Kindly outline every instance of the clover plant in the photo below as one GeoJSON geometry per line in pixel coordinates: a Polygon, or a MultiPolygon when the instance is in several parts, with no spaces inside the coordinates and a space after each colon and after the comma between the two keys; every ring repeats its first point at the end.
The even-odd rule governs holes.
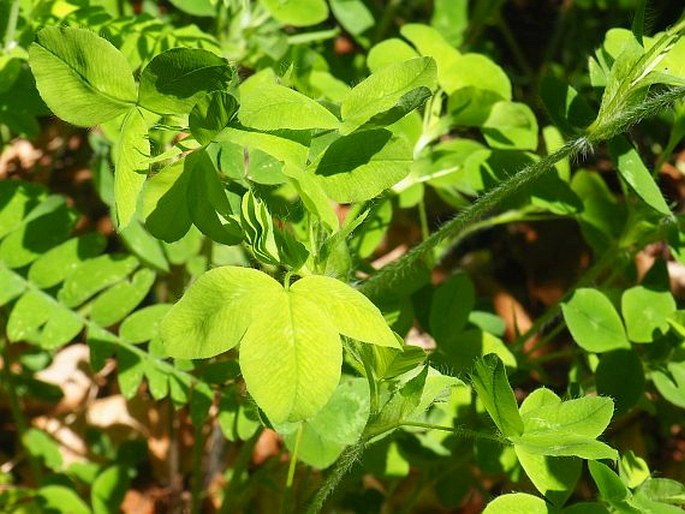
{"type": "MultiPolygon", "coordinates": [[[[89,367],[97,373],[114,362],[119,392],[130,401],[143,394],[174,407],[172,418],[186,415],[193,427],[189,511],[202,512],[207,483],[203,475],[210,424],[238,451],[227,470],[219,512],[258,512],[260,480],[270,468],[248,472],[252,452],[267,428],[277,435],[289,457],[282,474],[272,466],[270,482],[283,512],[378,512],[393,505],[393,489],[412,467],[422,479],[402,512],[409,512],[429,487],[446,508],[457,508],[471,488],[487,493],[478,476],[506,476],[505,487],[487,503],[484,513],[679,512],[685,501],[685,485],[652,472],[645,461],[611,435],[630,413],[655,413],[647,398],[659,397],[674,409],[685,409],[685,316],[670,286],[667,261],[658,256],[639,280],[631,259],[649,244],[662,244],[677,263],[685,262],[681,213],[657,183],[656,174],[685,137],[685,17],[650,37],[644,33],[645,3],[637,6],[632,29],[611,27],[588,62],[582,90],[552,71],[536,78],[542,111],[485,48],[472,45],[491,22],[510,38],[500,2],[474,2],[470,9],[435,0],[430,19],[410,19],[393,30],[402,3],[349,0],[234,1],[172,0],[168,11],[144,1],[142,14],[125,2],[11,2],[2,7],[5,23],[0,90],[3,143],[9,135],[37,136],[45,114],[89,131],[96,188],[111,212],[117,243],[78,227],[79,212],[61,194],[27,180],[0,181],[0,321],[2,325],[3,387],[33,484],[0,489],[0,503],[7,512],[116,513],[140,468],[141,453],[94,442],[100,454],[87,464],[66,465],[52,436],[29,424],[21,406],[32,394],[32,364],[81,338],[89,344],[89,367]],[[476,278],[443,263],[472,236],[506,223],[574,220],[593,259],[583,275],[531,324],[506,343],[504,322],[484,302],[476,278]],[[416,245],[384,266],[372,262],[397,215],[418,212],[421,235],[416,245]],[[570,335],[565,385],[546,383],[545,348],[566,327],[570,335]],[[639,123],[659,116],[667,128],[654,169],[630,133],[639,123]],[[350,485],[365,472],[385,481],[382,501],[355,498],[350,485]],[[332,41],[347,42],[355,49],[345,76],[331,52],[332,41]],[[594,151],[613,163],[617,176],[609,178],[589,170],[594,151]],[[438,198],[451,212],[437,227],[430,224],[426,207],[438,198]],[[431,336],[428,350],[409,343],[412,326],[431,336]],[[597,494],[579,493],[581,480],[597,494]]],[[[514,57],[530,80],[532,71],[518,49],[514,57]]]]}

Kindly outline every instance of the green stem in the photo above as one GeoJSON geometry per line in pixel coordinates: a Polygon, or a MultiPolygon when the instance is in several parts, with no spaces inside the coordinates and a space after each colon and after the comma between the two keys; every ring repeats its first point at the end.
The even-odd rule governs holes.
{"type": "Polygon", "coordinates": [[[227,482],[223,501],[218,514],[230,514],[237,503],[236,501],[243,484],[241,477],[246,470],[250,462],[255,445],[263,432],[264,428],[260,426],[252,436],[244,443],[239,452],[233,467],[233,473],[230,481],[227,482]]]}
{"type": "Polygon", "coordinates": [[[359,289],[368,296],[377,296],[407,276],[422,261],[426,254],[447,238],[466,230],[511,196],[532,184],[559,161],[565,158],[575,158],[590,152],[594,145],[625,131],[632,125],[644,118],[654,114],[685,96],[685,87],[678,87],[648,98],[639,105],[608,117],[608,119],[593,123],[587,134],[570,141],[556,151],[540,160],[524,168],[507,180],[485,193],[475,202],[460,212],[451,220],[442,225],[434,234],[396,261],[384,267],[363,283],[359,289]]]}
{"type": "Polygon", "coordinates": [[[370,433],[366,434],[365,438],[367,441],[393,430],[404,427],[411,428],[418,428],[448,432],[467,439],[476,439],[492,441],[504,445],[512,445],[507,439],[494,434],[482,432],[462,427],[438,425],[422,422],[402,421],[383,426],[370,433]]]}
{"type": "Polygon", "coordinates": [[[281,509],[282,514],[287,514],[292,511],[291,506],[292,506],[293,488],[294,479],[297,466],[299,451],[303,433],[304,425],[302,422],[298,428],[295,441],[295,445],[291,454],[288,469],[285,490],[282,498],[281,509]]]}
{"type": "Polygon", "coordinates": [[[1,372],[2,380],[2,386],[7,395],[11,414],[16,426],[17,435],[19,440],[24,447],[34,481],[37,485],[41,483],[43,478],[40,462],[26,446],[26,441],[25,436],[28,430],[28,424],[20,405],[19,399],[14,386],[14,380],[10,369],[11,365],[11,360],[7,345],[6,339],[2,338],[0,343],[2,354],[2,368],[1,372]]]}
{"type": "Polygon", "coordinates": [[[10,8],[7,24],[5,32],[4,47],[5,51],[11,50],[16,44],[15,37],[17,25],[18,23],[21,0],[14,0],[10,8]]]}
{"type": "Polygon", "coordinates": [[[369,386],[370,392],[370,415],[373,416],[379,412],[379,396],[375,374],[372,367],[370,362],[361,355],[358,358],[362,361],[369,386]]]}
{"type": "Polygon", "coordinates": [[[296,468],[300,445],[302,439],[304,423],[300,425],[297,431],[294,449],[291,455],[287,477],[286,488],[291,489],[293,484],[296,468]]]}

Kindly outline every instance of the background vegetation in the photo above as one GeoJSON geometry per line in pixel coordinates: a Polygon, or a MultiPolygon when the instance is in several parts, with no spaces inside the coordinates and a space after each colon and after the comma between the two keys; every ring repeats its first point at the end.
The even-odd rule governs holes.
{"type": "Polygon", "coordinates": [[[623,0],[432,0],[175,0],[168,2],[113,0],[13,0],[0,4],[0,349],[0,511],[11,513],[293,512],[414,513],[675,513],[685,505],[685,354],[683,197],[685,193],[685,21],[679,2],[623,0]]]}

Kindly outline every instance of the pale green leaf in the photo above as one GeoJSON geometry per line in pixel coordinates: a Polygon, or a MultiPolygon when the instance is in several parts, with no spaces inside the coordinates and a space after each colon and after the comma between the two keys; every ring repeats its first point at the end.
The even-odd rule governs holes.
{"type": "Polygon", "coordinates": [[[238,109],[238,101],[234,95],[226,91],[214,91],[201,98],[193,108],[189,116],[189,127],[192,134],[199,143],[205,145],[211,142],[212,138],[225,127],[235,115],[238,109]]]}
{"type": "Polygon", "coordinates": [[[526,104],[514,102],[502,101],[494,104],[491,109],[487,118],[484,122],[481,129],[489,146],[493,148],[530,150],[535,150],[538,145],[538,126],[536,118],[533,112],[526,104]]]}
{"type": "Polygon", "coordinates": [[[20,298],[12,309],[7,325],[7,335],[9,340],[13,342],[20,341],[29,341],[37,343],[46,348],[53,348],[68,342],[78,334],[84,325],[80,318],[74,313],[44,294],[36,291],[29,291],[20,298]]]}
{"type": "Polygon", "coordinates": [[[184,172],[184,160],[179,160],[166,167],[152,177],[146,182],[142,191],[141,206],[141,213],[145,221],[145,226],[152,235],[166,242],[172,242],[180,240],[188,231],[192,225],[187,198],[187,191],[190,175],[184,172]]]}
{"type": "Polygon", "coordinates": [[[0,245],[0,258],[8,268],[21,268],[31,263],[49,250],[66,240],[70,235],[76,216],[74,211],[67,206],[65,198],[61,196],[55,195],[47,198],[33,209],[23,221],[21,225],[3,239],[0,245]]]}
{"type": "Polygon", "coordinates": [[[115,465],[106,469],[99,474],[93,483],[91,489],[91,500],[94,514],[112,514],[120,511],[120,507],[129,488],[131,480],[127,469],[122,466],[115,465]]]}
{"type": "Polygon", "coordinates": [[[58,299],[69,307],[75,307],[80,305],[98,292],[122,280],[138,267],[139,263],[134,257],[117,254],[107,254],[86,261],[77,267],[67,278],[58,294],[58,299]]]}
{"type": "Polygon", "coordinates": [[[190,112],[196,104],[206,93],[228,89],[234,79],[234,70],[226,60],[207,50],[186,48],[173,48],[156,55],[142,71],[140,79],[139,104],[147,110],[160,114],[185,114],[190,112]]]}
{"type": "Polygon", "coordinates": [[[143,262],[159,271],[169,272],[169,264],[163,250],[162,243],[155,237],[150,234],[138,220],[132,220],[124,230],[120,231],[120,236],[129,251],[143,262]]]}
{"type": "Polygon", "coordinates": [[[480,400],[502,434],[508,437],[519,436],[523,433],[524,424],[518,410],[518,406],[513,392],[509,383],[503,363],[496,354],[488,354],[476,361],[471,379],[480,400]]]}
{"type": "Polygon", "coordinates": [[[275,19],[285,24],[298,27],[315,25],[324,21],[328,16],[328,8],[325,0],[261,0],[261,2],[268,10],[275,19]]]}
{"type": "MultiPolygon", "coordinates": [[[[223,352],[237,345],[257,315],[257,309],[275,295],[280,294],[283,290],[280,284],[266,274],[253,269],[227,266],[208,271],[192,284],[178,303],[172,307],[160,324],[160,334],[167,352],[172,357],[189,359],[208,358],[223,352]]],[[[262,315],[268,319],[270,315],[262,315]]]]}
{"type": "Polygon", "coordinates": [[[308,148],[299,143],[276,135],[237,129],[238,128],[228,127],[217,134],[213,141],[220,143],[224,142],[238,145],[249,150],[256,149],[260,150],[274,157],[278,160],[284,163],[287,167],[300,168],[304,167],[308,154],[308,148]]]}
{"type": "Polygon", "coordinates": [[[515,446],[516,455],[522,467],[538,491],[557,507],[563,505],[573,491],[582,471],[582,462],[579,458],[571,457],[553,457],[531,454],[519,446],[515,446]]]}
{"type": "Polygon", "coordinates": [[[0,239],[17,229],[22,223],[26,215],[30,212],[46,197],[45,189],[37,184],[20,181],[10,180],[5,180],[0,182],[0,214],[0,239]]]}
{"type": "Polygon", "coordinates": [[[92,304],[90,316],[93,321],[104,327],[110,326],[120,321],[128,315],[147,295],[155,281],[156,275],[152,270],[146,269],[141,269],[133,275],[130,281],[124,280],[116,284],[111,288],[99,295],[92,304]]]}
{"type": "Polygon", "coordinates": [[[2,288],[0,288],[0,307],[11,301],[23,293],[26,288],[26,283],[21,276],[16,274],[0,262],[0,284],[2,284],[2,288]]]}
{"type": "Polygon", "coordinates": [[[565,433],[591,438],[595,438],[603,432],[611,420],[614,409],[613,401],[606,397],[589,396],[558,403],[548,402],[535,409],[527,410],[523,418],[525,435],[531,435],[538,432],[565,433]]]}
{"type": "Polygon", "coordinates": [[[390,131],[383,129],[375,129],[351,134],[335,140],[326,150],[317,162],[313,163],[311,167],[327,195],[338,202],[348,203],[365,201],[378,195],[407,176],[412,159],[412,151],[403,138],[394,137],[390,131]]]}
{"type": "Polygon", "coordinates": [[[270,419],[275,423],[308,419],[314,415],[328,402],[338,383],[341,371],[342,357],[341,341],[336,328],[321,307],[305,295],[281,289],[253,307],[254,317],[242,340],[240,351],[240,365],[249,392],[270,419]]]}
{"type": "Polygon", "coordinates": [[[644,164],[637,150],[631,142],[624,136],[620,136],[609,141],[609,149],[616,163],[620,175],[640,198],[651,207],[660,213],[668,216],[672,215],[670,210],[651,174],[644,164]]]}
{"type": "Polygon", "coordinates": [[[666,369],[653,371],[651,377],[655,386],[661,395],[669,402],[681,408],[685,408],[685,362],[668,362],[666,369]]]}
{"type": "Polygon", "coordinates": [[[125,228],[133,218],[135,214],[139,195],[143,187],[149,168],[150,146],[148,138],[148,130],[155,120],[155,116],[141,109],[137,108],[128,112],[123,121],[121,128],[121,133],[115,147],[116,162],[114,184],[114,191],[117,226],[121,229],[125,228]]]}
{"type": "Polygon", "coordinates": [[[547,504],[543,499],[529,494],[521,493],[514,493],[500,496],[488,504],[482,514],[550,514],[553,512],[552,507],[547,504]]]}
{"type": "Polygon", "coordinates": [[[533,455],[544,455],[554,457],[578,457],[590,460],[598,460],[602,459],[617,460],[618,452],[604,443],[584,436],[567,433],[558,433],[550,431],[522,435],[511,439],[514,445],[533,455]]]}
{"type": "Polygon", "coordinates": [[[402,346],[387,325],[379,309],[364,295],[350,286],[336,279],[320,275],[313,275],[302,278],[289,289],[294,294],[301,294],[318,305],[318,309],[323,309],[339,333],[360,341],[377,345],[401,348],[402,346]]]}
{"type": "Polygon", "coordinates": [[[369,52],[367,58],[367,65],[370,71],[374,73],[389,65],[399,63],[420,57],[420,55],[408,44],[402,40],[397,38],[390,38],[382,41],[372,47],[369,52]]]}
{"type": "Polygon", "coordinates": [[[132,399],[137,393],[144,376],[145,364],[143,358],[139,354],[134,352],[125,346],[121,345],[117,349],[118,383],[122,395],[127,399],[132,399]]]}
{"type": "Polygon", "coordinates": [[[434,59],[427,57],[421,57],[390,65],[374,73],[351,90],[343,100],[341,106],[341,114],[343,121],[340,133],[349,134],[375,116],[390,110],[398,104],[403,96],[419,88],[435,89],[437,81],[437,69],[434,59]]]}
{"type": "Polygon", "coordinates": [[[125,319],[119,329],[119,334],[121,338],[131,343],[140,343],[152,340],[159,335],[159,325],[162,319],[170,309],[172,305],[166,304],[158,304],[146,307],[135,312],[125,319]]]}
{"type": "MultiPolygon", "coordinates": [[[[363,378],[346,378],[340,383],[326,405],[313,417],[304,423],[299,449],[298,460],[322,470],[334,463],[346,446],[356,443],[361,435],[368,420],[370,409],[368,381],[363,378]]],[[[296,443],[297,433],[291,433],[284,436],[284,441],[289,450],[293,451],[296,443]]]]}
{"type": "MultiPolygon", "coordinates": [[[[331,0],[330,3],[331,10],[339,23],[347,32],[355,36],[359,36],[373,27],[376,23],[372,14],[369,9],[362,0],[331,0]]],[[[362,37],[361,41],[365,41],[362,37]]]]}
{"type": "Polygon", "coordinates": [[[41,95],[53,112],[66,121],[79,126],[89,127],[103,122],[125,113],[134,106],[137,94],[136,87],[129,65],[124,56],[110,43],[89,30],[64,26],[47,26],[37,33],[36,41],[29,46],[29,62],[41,95]]]}
{"type": "Polygon", "coordinates": [[[242,84],[240,90],[241,101],[238,116],[241,123],[245,126],[265,131],[285,129],[299,130],[312,129],[336,129],[340,123],[336,116],[320,104],[303,94],[281,85],[275,83],[273,79],[261,80],[252,77],[242,84]]]}
{"type": "Polygon", "coordinates": [[[569,330],[577,344],[587,351],[596,352],[603,352],[623,348],[630,348],[630,344],[627,338],[624,327],[618,314],[608,298],[598,290],[589,288],[581,288],[576,290],[568,301],[562,304],[562,311],[569,330]]]}
{"type": "Polygon", "coordinates": [[[444,90],[446,86],[450,86],[450,70],[457,61],[461,55],[459,51],[449,43],[445,39],[437,30],[430,26],[424,24],[410,23],[406,23],[400,30],[401,34],[407,39],[417,48],[421,55],[431,57],[436,60],[438,81],[444,90]]]}
{"type": "Polygon", "coordinates": [[[67,512],[70,514],[91,514],[91,510],[81,498],[73,489],[60,485],[48,485],[40,488],[37,492],[38,496],[41,500],[41,506],[44,512],[67,512]]]}
{"type": "Polygon", "coordinates": [[[463,88],[471,87],[492,92],[502,100],[512,100],[512,88],[511,83],[503,69],[486,56],[473,53],[461,55],[451,66],[445,74],[440,84],[449,95],[463,88]]]}
{"type": "Polygon", "coordinates": [[[676,310],[677,306],[674,298],[670,291],[664,290],[656,290],[648,286],[638,285],[624,291],[621,300],[621,309],[626,326],[629,339],[636,343],[651,343],[661,333],[667,332],[669,328],[668,320],[676,310]]]}
{"type": "Polygon", "coordinates": [[[29,271],[28,277],[31,282],[42,289],[50,288],[60,283],[76,268],[86,260],[98,256],[105,248],[106,240],[100,233],[91,233],[77,238],[73,238],[43,254],[34,261],[29,271]]]}
{"type": "Polygon", "coordinates": [[[438,344],[452,338],[457,334],[462,331],[475,304],[475,294],[474,285],[466,274],[458,273],[451,277],[440,285],[434,292],[429,315],[429,325],[431,334],[438,344]]]}

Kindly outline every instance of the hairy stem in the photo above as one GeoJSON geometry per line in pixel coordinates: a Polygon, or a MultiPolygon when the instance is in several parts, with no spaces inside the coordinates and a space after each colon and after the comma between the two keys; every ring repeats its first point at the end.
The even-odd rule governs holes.
{"type": "Polygon", "coordinates": [[[364,450],[365,446],[364,441],[357,444],[346,448],[336,462],[332,470],[317,492],[307,510],[305,514],[319,514],[326,500],[335,489],[346,474],[360,457],[364,450]]]}
{"type": "Polygon", "coordinates": [[[403,279],[423,260],[426,254],[448,237],[452,237],[467,229],[488,214],[508,198],[532,184],[559,161],[565,158],[575,158],[590,152],[593,146],[600,142],[611,138],[625,131],[631,126],[644,118],[655,114],[685,96],[685,87],[678,87],[649,97],[640,104],[593,123],[586,134],[570,141],[553,153],[519,171],[497,186],[483,194],[478,200],[460,212],[451,220],[442,225],[436,232],[398,260],[384,267],[363,283],[359,289],[368,296],[377,296],[403,279]]]}

